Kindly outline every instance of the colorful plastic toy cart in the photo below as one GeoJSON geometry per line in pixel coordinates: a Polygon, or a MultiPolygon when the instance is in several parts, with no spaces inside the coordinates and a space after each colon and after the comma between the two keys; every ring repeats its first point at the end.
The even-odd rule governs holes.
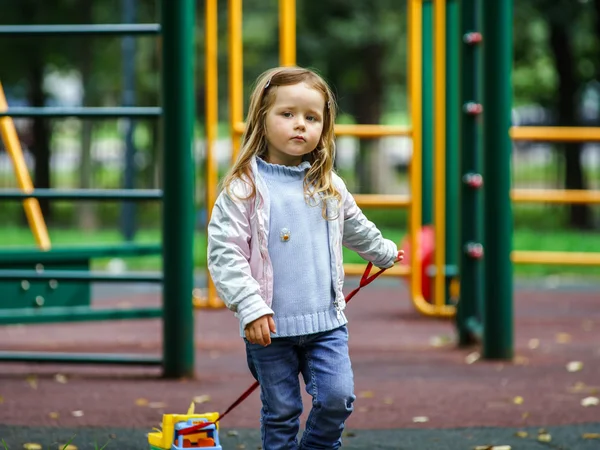
{"type": "Polygon", "coordinates": [[[206,413],[204,414],[167,414],[163,415],[162,430],[154,429],[154,431],[148,434],[148,439],[150,450],[176,450],[193,449],[222,450],[220,443],[218,432],[218,425],[212,423],[218,419],[219,413],[206,413]],[[181,432],[193,426],[198,425],[202,423],[210,423],[205,427],[190,434],[183,435],[181,432]]]}

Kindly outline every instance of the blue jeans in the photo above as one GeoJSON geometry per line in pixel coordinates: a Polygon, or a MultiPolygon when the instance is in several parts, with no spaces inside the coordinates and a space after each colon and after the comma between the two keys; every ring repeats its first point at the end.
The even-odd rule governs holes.
{"type": "Polygon", "coordinates": [[[345,421],[353,411],[354,393],[353,375],[348,350],[348,333],[346,325],[330,331],[302,336],[274,338],[268,347],[246,342],[247,359],[250,370],[261,386],[261,399],[262,403],[261,420],[262,445],[264,450],[288,450],[337,449],[341,447],[341,437],[345,421]],[[302,409],[302,402],[299,378],[300,372],[306,384],[306,390],[312,397],[312,406],[300,444],[297,440],[302,409]]]}

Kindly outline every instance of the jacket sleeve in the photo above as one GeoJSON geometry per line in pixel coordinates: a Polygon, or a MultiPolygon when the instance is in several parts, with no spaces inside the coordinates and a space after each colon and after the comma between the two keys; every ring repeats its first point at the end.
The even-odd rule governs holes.
{"type": "Polygon", "coordinates": [[[233,199],[224,190],[220,194],[213,208],[208,227],[208,247],[207,252],[208,268],[218,294],[228,308],[234,312],[239,319],[243,329],[248,324],[258,318],[273,313],[261,296],[259,283],[252,275],[249,262],[250,254],[251,227],[249,220],[248,201],[233,199]]]}
{"type": "Polygon", "coordinates": [[[376,266],[380,268],[388,268],[393,266],[398,254],[398,250],[397,246],[393,241],[383,238],[382,234],[373,222],[369,221],[357,204],[351,193],[349,192],[341,178],[336,177],[338,182],[336,183],[342,196],[344,225],[343,230],[343,245],[348,248],[356,252],[364,259],[371,262],[376,266]]]}

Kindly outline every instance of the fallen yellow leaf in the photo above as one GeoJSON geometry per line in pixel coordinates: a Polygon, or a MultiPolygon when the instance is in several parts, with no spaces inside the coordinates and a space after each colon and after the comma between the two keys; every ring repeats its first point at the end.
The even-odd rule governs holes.
{"type": "Polygon", "coordinates": [[[48,414],[49,418],[54,419],[58,419],[59,417],[59,413],[57,412],[51,412],[48,414]]]}
{"type": "Polygon", "coordinates": [[[162,402],[151,402],[147,405],[151,408],[156,409],[164,408],[167,406],[166,403],[162,402]]]}
{"type": "Polygon", "coordinates": [[[559,343],[568,343],[572,341],[572,337],[570,334],[566,333],[558,333],[555,338],[556,342],[559,343]]]}
{"type": "Polygon", "coordinates": [[[195,397],[194,396],[193,401],[194,403],[201,404],[206,403],[211,401],[211,396],[209,395],[200,395],[195,397]]]}
{"type": "Polygon", "coordinates": [[[531,338],[528,343],[528,347],[533,350],[538,348],[540,344],[540,340],[536,338],[531,338]]]}
{"type": "Polygon", "coordinates": [[[600,400],[596,397],[587,397],[581,400],[581,405],[584,407],[593,406],[597,406],[600,404],[600,400]]]}
{"type": "Polygon", "coordinates": [[[429,421],[428,417],[422,416],[415,416],[417,417],[413,417],[413,419],[412,419],[414,423],[425,423],[429,421]]]}
{"type": "Polygon", "coordinates": [[[515,433],[515,437],[516,436],[520,438],[527,438],[529,434],[525,431],[519,431],[515,433]]]}
{"type": "Polygon", "coordinates": [[[84,414],[84,412],[80,410],[74,410],[76,411],[72,411],[71,414],[74,417],[82,417],[84,414]]]}
{"type": "Polygon", "coordinates": [[[32,389],[37,389],[38,384],[37,381],[37,377],[34,375],[30,375],[26,377],[27,384],[28,383],[32,389]]]}
{"type": "Polygon", "coordinates": [[[582,435],[583,439],[600,439],[600,433],[585,433],[582,435]]]}
{"type": "Polygon", "coordinates": [[[568,372],[574,372],[581,371],[583,367],[583,363],[579,361],[571,361],[573,362],[569,362],[566,367],[568,372]]]}
{"type": "Polygon", "coordinates": [[[430,345],[433,347],[443,347],[450,344],[452,340],[449,336],[445,335],[442,335],[438,336],[432,336],[429,340],[430,345]]]}
{"type": "Polygon", "coordinates": [[[519,405],[523,404],[524,400],[523,397],[519,396],[517,396],[513,398],[513,403],[519,405]]]}
{"type": "Polygon", "coordinates": [[[42,446],[40,444],[34,443],[26,443],[22,445],[25,450],[42,450],[42,446]]]}
{"type": "Polygon", "coordinates": [[[480,359],[480,353],[478,352],[473,352],[466,356],[465,360],[466,364],[472,364],[476,362],[476,361],[480,359]]]}
{"type": "Polygon", "coordinates": [[[150,403],[149,402],[147,399],[143,398],[139,398],[135,400],[135,404],[138,406],[146,406],[150,403]]]}
{"type": "Polygon", "coordinates": [[[529,364],[529,358],[526,357],[521,355],[517,355],[514,359],[514,364],[524,366],[529,364]]]}
{"type": "Polygon", "coordinates": [[[55,378],[55,381],[62,384],[66,384],[67,382],[67,377],[64,375],[60,374],[56,374],[54,378],[55,378]]]}
{"type": "Polygon", "coordinates": [[[543,433],[538,435],[538,441],[543,442],[551,442],[552,438],[550,434],[548,433],[543,433]]]}
{"type": "Polygon", "coordinates": [[[362,398],[372,398],[374,397],[374,393],[371,391],[364,391],[360,393],[359,392],[359,397],[362,398]]]}
{"type": "Polygon", "coordinates": [[[58,450],[78,450],[78,447],[72,444],[66,444],[68,445],[60,444],[59,443],[58,450]]]}

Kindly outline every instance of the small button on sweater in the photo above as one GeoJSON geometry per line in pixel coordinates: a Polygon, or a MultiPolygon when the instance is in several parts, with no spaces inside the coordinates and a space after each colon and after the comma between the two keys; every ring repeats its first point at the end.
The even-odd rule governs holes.
{"type": "Polygon", "coordinates": [[[271,164],[257,157],[259,174],[264,180],[270,195],[270,215],[268,249],[273,268],[273,308],[277,332],[273,337],[297,336],[327,331],[344,325],[347,321],[343,313],[338,314],[333,305],[334,294],[327,220],[322,216],[322,204],[308,204],[305,200],[303,181],[311,163],[303,162],[297,166],[287,166],[271,164]]]}

